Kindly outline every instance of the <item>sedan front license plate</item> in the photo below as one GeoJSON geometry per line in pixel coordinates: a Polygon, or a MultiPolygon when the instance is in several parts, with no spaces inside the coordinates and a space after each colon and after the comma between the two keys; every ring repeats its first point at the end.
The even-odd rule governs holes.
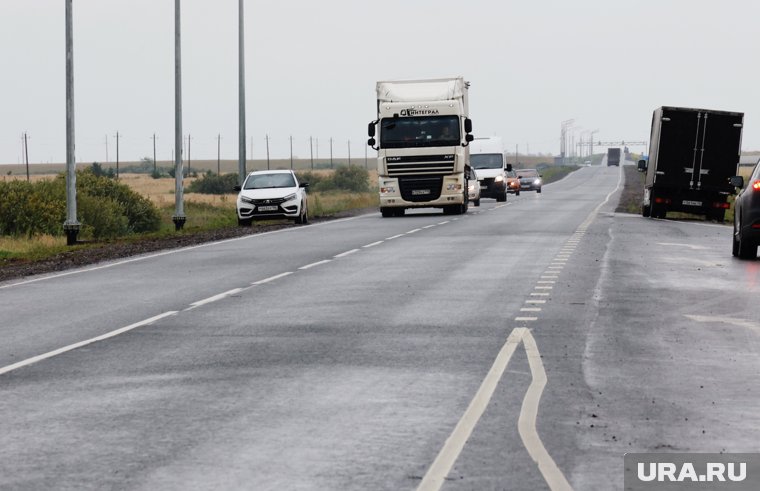
{"type": "Polygon", "coordinates": [[[702,202],[700,201],[687,200],[683,200],[682,203],[683,205],[688,206],[702,206],[702,202]]]}
{"type": "Polygon", "coordinates": [[[260,206],[259,205],[258,210],[263,212],[266,211],[276,211],[278,210],[278,206],[260,206]]]}

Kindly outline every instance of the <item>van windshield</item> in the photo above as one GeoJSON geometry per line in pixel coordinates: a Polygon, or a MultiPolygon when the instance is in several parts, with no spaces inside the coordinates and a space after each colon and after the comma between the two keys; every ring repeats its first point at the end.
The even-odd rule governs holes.
{"type": "Polygon", "coordinates": [[[477,169],[497,169],[503,167],[503,158],[502,154],[498,153],[492,154],[470,154],[471,166],[477,169]]]}
{"type": "Polygon", "coordinates": [[[427,116],[425,117],[414,117],[382,118],[380,125],[380,148],[388,148],[451,146],[461,144],[459,121],[458,116],[427,116]]]}

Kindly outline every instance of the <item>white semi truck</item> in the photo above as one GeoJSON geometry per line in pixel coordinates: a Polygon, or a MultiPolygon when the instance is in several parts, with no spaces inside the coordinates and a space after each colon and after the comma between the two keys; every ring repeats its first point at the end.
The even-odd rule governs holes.
{"type": "Polygon", "coordinates": [[[468,209],[468,185],[466,168],[469,164],[469,143],[474,139],[468,111],[468,84],[462,77],[438,79],[377,82],[377,119],[369,124],[368,131],[369,137],[368,144],[378,152],[378,180],[380,195],[380,209],[383,217],[402,216],[408,208],[434,207],[443,209],[445,214],[463,214],[468,209]]]}

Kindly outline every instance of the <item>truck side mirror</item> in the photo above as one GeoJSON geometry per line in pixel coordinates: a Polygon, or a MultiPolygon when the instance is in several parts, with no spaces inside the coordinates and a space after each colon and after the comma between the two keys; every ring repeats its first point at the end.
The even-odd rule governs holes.
{"type": "Polygon", "coordinates": [[[370,122],[368,125],[368,135],[370,138],[374,137],[376,133],[374,132],[376,131],[375,126],[376,123],[374,122],[370,122]]]}
{"type": "Polygon", "coordinates": [[[512,163],[511,165],[509,162],[506,166],[506,170],[509,172],[511,172],[513,169],[512,163]]]}
{"type": "Polygon", "coordinates": [[[367,142],[368,145],[374,148],[375,147],[376,141],[374,138],[369,138],[367,142]]]}
{"type": "Polygon", "coordinates": [[[743,176],[733,176],[729,178],[729,181],[732,186],[736,188],[743,188],[744,186],[744,180],[743,176]]]}
{"type": "MultiPolygon", "coordinates": [[[[465,118],[464,124],[465,132],[469,134],[470,133],[472,132],[472,122],[470,118],[465,118]]],[[[470,141],[472,140],[467,140],[470,141]]]]}
{"type": "Polygon", "coordinates": [[[642,159],[638,161],[638,166],[637,170],[640,172],[645,172],[647,169],[647,161],[642,159]]]}
{"type": "Polygon", "coordinates": [[[474,136],[471,134],[466,134],[465,137],[465,139],[468,143],[474,141],[474,136]]]}

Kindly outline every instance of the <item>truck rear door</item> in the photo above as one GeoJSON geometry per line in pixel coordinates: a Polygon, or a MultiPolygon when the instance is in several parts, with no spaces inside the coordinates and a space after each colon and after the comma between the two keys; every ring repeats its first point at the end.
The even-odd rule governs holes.
{"type": "Polygon", "coordinates": [[[726,190],[731,189],[727,181],[729,177],[735,174],[740,152],[743,115],[739,113],[707,112],[702,114],[701,123],[701,135],[698,141],[697,162],[695,167],[694,180],[696,189],[726,190]]]}

